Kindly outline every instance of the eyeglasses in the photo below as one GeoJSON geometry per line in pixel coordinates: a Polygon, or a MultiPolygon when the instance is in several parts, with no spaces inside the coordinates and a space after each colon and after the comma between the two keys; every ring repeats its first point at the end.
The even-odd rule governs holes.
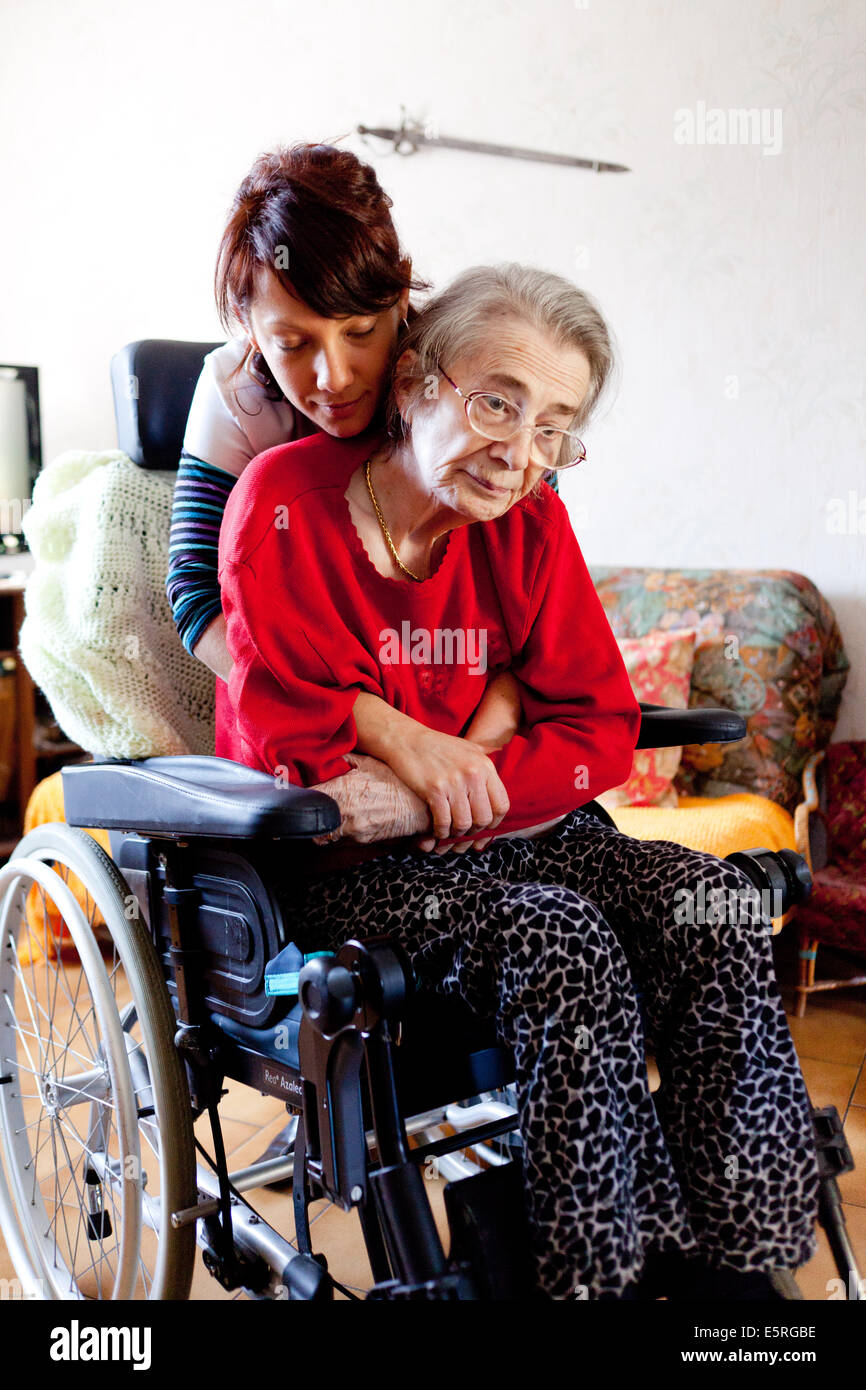
{"type": "Polygon", "coordinates": [[[437,368],[464,402],[468,422],[475,432],[488,440],[506,441],[526,427],[531,431],[531,453],[539,464],[547,469],[560,470],[574,466],[585,460],[587,451],[576,433],[549,425],[529,426],[525,424],[525,411],[498,393],[480,390],[464,394],[437,362],[437,368]]]}

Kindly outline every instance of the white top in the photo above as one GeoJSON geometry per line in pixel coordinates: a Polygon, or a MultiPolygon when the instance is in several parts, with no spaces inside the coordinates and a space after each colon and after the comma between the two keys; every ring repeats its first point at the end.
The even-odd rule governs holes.
{"type": "Polygon", "coordinates": [[[233,339],[206,355],[195,391],[187,422],[183,445],[185,451],[200,460],[238,476],[252,459],[265,450],[293,439],[296,433],[296,418],[294,408],[285,400],[273,401],[268,398],[265,388],[251,378],[244,368],[236,372],[249,350],[247,339],[233,339]]]}

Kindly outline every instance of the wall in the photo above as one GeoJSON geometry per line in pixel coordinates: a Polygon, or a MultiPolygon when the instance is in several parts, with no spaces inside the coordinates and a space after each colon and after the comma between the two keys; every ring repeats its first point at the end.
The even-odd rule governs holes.
{"type": "Polygon", "coordinates": [[[590,563],[793,567],[811,576],[835,607],[853,664],[837,736],[866,738],[866,477],[863,394],[866,176],[866,24],[858,0],[584,0],[436,0],[319,0],[315,5],[263,0],[248,10],[223,0],[154,0],[146,6],[106,0],[31,0],[7,6],[0,17],[0,112],[3,132],[0,261],[4,270],[0,361],[36,363],[41,369],[46,454],[115,442],[107,370],[110,353],[129,339],[150,336],[219,338],[211,292],[213,260],[224,210],[254,154],[278,141],[339,138],[359,124],[394,124],[401,106],[447,133],[614,160],[633,172],[603,175],[441,151],[403,158],[351,138],[350,146],[373,157],[419,271],[438,285],[465,264],[509,258],[532,261],[572,276],[597,296],[618,336],[624,370],[617,400],[588,436],[589,460],[562,489],[590,563]],[[713,111],[760,110],[764,130],[723,130],[713,111]]]}

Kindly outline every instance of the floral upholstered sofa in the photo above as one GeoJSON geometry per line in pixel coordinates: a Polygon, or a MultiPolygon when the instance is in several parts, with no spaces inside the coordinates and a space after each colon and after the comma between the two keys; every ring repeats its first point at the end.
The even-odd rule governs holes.
{"type": "Polygon", "coordinates": [[[794,811],[803,798],[802,777],[810,758],[830,744],[849,667],[833,610],[812,582],[796,572],[758,569],[698,570],[596,567],[590,570],[613,630],[623,650],[658,641],[659,635],[693,637],[693,661],[685,675],[679,666],[681,700],[669,683],[661,687],[667,698],[654,701],[634,674],[632,680],[638,697],[656,703],[728,707],[747,719],[747,737],[736,744],[685,747],[672,779],[672,791],[658,804],[647,804],[652,798],[637,796],[637,803],[608,805],[619,828],[642,839],[667,839],[722,855],[747,847],[795,848],[794,811]]]}

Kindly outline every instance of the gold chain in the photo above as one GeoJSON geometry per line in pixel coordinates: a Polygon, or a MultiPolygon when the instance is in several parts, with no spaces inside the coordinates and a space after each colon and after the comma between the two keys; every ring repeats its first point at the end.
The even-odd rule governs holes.
{"type": "Polygon", "coordinates": [[[371,458],[366,461],[365,475],[368,491],[386,542],[393,557],[400,569],[414,580],[418,582],[423,582],[423,577],[416,574],[403,563],[399,556],[392,540],[373,490],[371,479],[371,458]]]}

